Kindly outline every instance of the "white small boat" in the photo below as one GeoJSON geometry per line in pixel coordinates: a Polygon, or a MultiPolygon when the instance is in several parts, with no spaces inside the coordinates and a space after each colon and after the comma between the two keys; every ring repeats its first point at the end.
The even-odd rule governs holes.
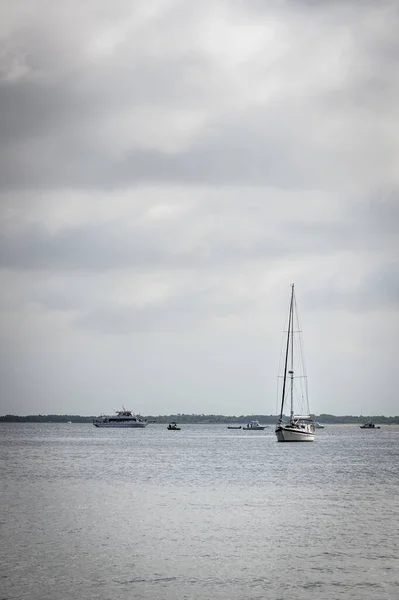
{"type": "Polygon", "coordinates": [[[292,286],[289,313],[287,339],[285,349],[284,369],[282,377],[282,385],[281,408],[276,429],[275,431],[278,442],[310,442],[314,441],[315,435],[315,423],[309,413],[309,407],[307,391],[307,380],[302,353],[303,345],[299,336],[301,332],[298,320],[296,302],[294,288],[294,283],[292,286]],[[295,414],[294,409],[295,403],[305,405],[306,414],[295,414]],[[284,422],[284,408],[288,401],[289,396],[290,410],[289,422],[284,422]],[[299,357],[299,371],[294,374],[294,360],[299,357]]]}
{"type": "Polygon", "coordinates": [[[258,420],[253,420],[244,427],[241,429],[244,431],[258,431],[263,430],[268,426],[261,425],[258,420]]]}
{"type": "Polygon", "coordinates": [[[95,427],[114,428],[145,428],[148,424],[147,419],[135,415],[129,410],[123,409],[115,412],[117,413],[113,416],[101,416],[92,420],[95,427]]]}
{"type": "Polygon", "coordinates": [[[315,428],[316,429],[323,429],[326,427],[318,422],[314,422],[315,428]]]}

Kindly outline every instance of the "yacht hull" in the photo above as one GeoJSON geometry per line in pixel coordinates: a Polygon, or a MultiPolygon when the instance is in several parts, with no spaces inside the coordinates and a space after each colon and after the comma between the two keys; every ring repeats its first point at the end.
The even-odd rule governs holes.
{"type": "Polygon", "coordinates": [[[295,429],[287,427],[278,427],[275,432],[277,437],[277,442],[313,442],[315,438],[314,432],[303,430],[295,429]]]}
{"type": "Polygon", "coordinates": [[[95,422],[93,423],[95,427],[106,428],[144,428],[146,427],[148,423],[142,422],[126,422],[122,423],[114,422],[108,423],[110,422],[95,422]]]}

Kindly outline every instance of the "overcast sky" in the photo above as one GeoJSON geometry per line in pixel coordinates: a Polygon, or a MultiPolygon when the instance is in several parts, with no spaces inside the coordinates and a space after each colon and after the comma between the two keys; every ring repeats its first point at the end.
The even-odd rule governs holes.
{"type": "Polygon", "coordinates": [[[123,405],[144,415],[174,413],[272,414],[276,412],[276,384],[283,331],[287,317],[291,282],[295,282],[309,378],[310,406],[312,413],[398,415],[397,380],[399,287],[398,252],[399,194],[399,3],[395,0],[201,0],[68,0],[7,0],[0,10],[0,290],[1,329],[0,414],[70,413],[88,415],[112,412],[123,405]]]}

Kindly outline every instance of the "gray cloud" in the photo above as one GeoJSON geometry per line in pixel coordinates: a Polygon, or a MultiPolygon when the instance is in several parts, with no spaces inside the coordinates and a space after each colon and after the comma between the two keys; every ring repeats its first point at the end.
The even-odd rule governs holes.
{"type": "MultiPolygon", "coordinates": [[[[3,187],[52,188],[59,186],[97,188],[123,187],[140,183],[176,183],[197,184],[206,183],[223,184],[240,183],[286,187],[316,187],[326,180],[334,183],[338,176],[311,147],[303,146],[306,124],[298,125],[298,118],[302,111],[296,108],[280,122],[281,112],[275,106],[268,109],[253,110],[220,122],[201,134],[188,150],[171,154],[158,150],[127,150],[121,158],[110,157],[105,150],[95,146],[94,140],[90,142],[89,138],[95,131],[89,131],[86,137],[77,138],[70,133],[77,124],[66,119],[61,127],[70,126],[64,134],[53,138],[45,137],[32,143],[28,155],[19,143],[13,145],[11,154],[3,157],[3,167],[1,171],[3,187]],[[314,162],[310,169],[310,161],[314,162]]],[[[50,128],[64,119],[62,114],[56,114],[52,123],[45,124],[50,128]]]]}
{"type": "Polygon", "coordinates": [[[79,327],[91,329],[105,333],[128,335],[137,332],[161,333],[170,332],[186,333],[192,330],[210,326],[215,318],[227,319],[231,316],[238,314],[243,311],[243,304],[233,299],[226,298],[222,300],[218,297],[217,290],[197,288],[193,286],[192,288],[169,298],[161,303],[138,308],[130,306],[99,306],[83,313],[77,318],[75,324],[79,327]]]}
{"type": "MultiPolygon", "coordinates": [[[[19,222],[20,214],[7,220],[7,225],[0,234],[0,265],[9,268],[107,271],[113,268],[223,268],[232,263],[239,264],[249,260],[278,260],[282,258],[306,256],[316,252],[327,255],[344,251],[374,253],[395,251],[399,222],[399,203],[396,194],[343,205],[334,218],[326,218],[323,213],[324,201],[315,211],[305,202],[296,202],[295,198],[278,202],[273,201],[273,189],[262,193],[263,205],[258,206],[239,201],[204,198],[181,215],[167,220],[143,220],[142,213],[131,211],[129,219],[113,217],[99,223],[86,222],[79,226],[65,226],[52,232],[41,223],[29,223],[23,228],[19,222]],[[234,235],[234,228],[242,224],[241,230],[234,235]]],[[[248,191],[242,188],[243,195],[248,191]]]]}
{"type": "Polygon", "coordinates": [[[353,274],[352,282],[341,283],[338,276],[334,277],[329,276],[323,284],[318,287],[313,286],[305,291],[305,301],[315,309],[324,311],[329,310],[347,311],[357,314],[386,311],[387,317],[396,318],[392,316],[399,310],[399,288],[398,261],[387,264],[383,263],[371,269],[364,275],[353,274]]]}
{"type": "MultiPolygon", "coordinates": [[[[52,234],[41,225],[32,225],[21,231],[0,233],[0,265],[7,268],[106,271],[113,268],[141,267],[147,269],[164,267],[171,268],[224,268],[233,263],[239,265],[249,260],[277,260],[291,256],[305,256],[314,252],[328,253],[342,247],[344,238],[346,247],[354,242],[348,236],[354,223],[340,224],[301,222],[276,223],[276,230],[271,232],[268,223],[269,217],[266,209],[259,217],[260,221],[251,225],[250,221],[246,229],[234,239],[229,231],[223,232],[223,214],[220,221],[210,227],[206,224],[207,206],[204,211],[196,211],[185,219],[177,221],[167,228],[157,225],[144,227],[140,224],[126,226],[122,221],[107,222],[102,225],[67,228],[52,234]],[[264,221],[264,237],[259,231],[259,225],[264,221]],[[187,241],[182,245],[181,230],[187,241]],[[197,219],[195,227],[193,219],[197,219]]],[[[242,211],[243,218],[247,211],[242,211]]]]}
{"type": "MultiPolygon", "coordinates": [[[[73,52],[65,39],[58,40],[45,20],[24,29],[12,43],[14,54],[22,47],[27,73],[19,78],[3,79],[0,85],[1,104],[0,132],[4,141],[1,152],[1,185],[6,188],[92,187],[99,188],[131,185],[138,182],[251,183],[296,187],[336,186],[342,176],[361,177],[355,155],[362,154],[362,165],[385,159],[391,150],[380,143],[377,155],[374,139],[386,136],[386,127],[378,113],[389,105],[392,118],[397,118],[396,97],[399,81],[396,66],[399,49],[396,32],[399,18],[393,2],[374,6],[374,26],[370,22],[370,5],[324,3],[316,8],[322,18],[319,37],[308,29],[302,31],[303,41],[296,39],[273,60],[257,58],[248,71],[239,64],[236,71],[224,68],[199,46],[173,48],[172,52],[151,54],[143,38],[146,32],[150,41],[159,38],[173,46],[171,37],[178,21],[187,17],[182,8],[166,11],[155,26],[149,19],[136,36],[123,38],[116,47],[118,53],[93,58],[73,52]],[[160,128],[171,119],[170,111],[187,111],[187,119],[206,119],[197,131],[191,134],[182,149],[167,152],[156,139],[148,148],[134,136],[137,128],[150,128],[151,112],[139,113],[148,107],[154,112],[160,110],[160,128]],[[316,74],[322,63],[314,49],[314,43],[323,44],[323,32],[327,33],[327,60],[331,60],[329,45],[336,48],[335,79],[315,81],[314,90],[298,77],[298,70],[314,66],[316,74]],[[234,96],[245,92],[235,85],[234,76],[249,73],[247,96],[257,96],[259,84],[270,85],[272,91],[264,93],[264,102],[234,103],[234,96]],[[125,113],[123,131],[111,129],[125,113]],[[330,24],[325,20],[332,10],[337,19],[330,24]],[[348,151],[341,143],[351,137],[348,151]],[[283,82],[274,92],[275,81],[283,82]],[[355,112],[345,114],[350,105],[355,112]],[[329,119],[335,126],[326,128],[329,119]]],[[[308,17],[289,13],[289,4],[276,3],[274,10],[285,11],[288,31],[300,35],[300,29],[295,20],[308,17]]],[[[77,35],[77,49],[83,44],[84,25],[77,35]]],[[[316,9],[306,3],[293,3],[313,13],[316,9]]],[[[173,138],[173,129],[166,128],[164,136],[173,138]]]]}

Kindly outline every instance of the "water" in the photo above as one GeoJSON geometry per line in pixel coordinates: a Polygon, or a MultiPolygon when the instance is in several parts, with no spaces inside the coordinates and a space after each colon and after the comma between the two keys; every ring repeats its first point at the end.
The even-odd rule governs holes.
{"type": "Polygon", "coordinates": [[[354,426],[331,426],[317,433],[317,440],[310,444],[277,444],[272,426],[263,432],[228,431],[226,426],[183,425],[180,432],[168,432],[165,425],[151,425],[143,430],[96,429],[90,424],[0,424],[0,458],[1,482],[0,600],[155,600],[247,600],[265,598],[273,600],[329,599],[394,600],[399,599],[398,498],[399,427],[392,426],[368,432],[354,426]]]}

